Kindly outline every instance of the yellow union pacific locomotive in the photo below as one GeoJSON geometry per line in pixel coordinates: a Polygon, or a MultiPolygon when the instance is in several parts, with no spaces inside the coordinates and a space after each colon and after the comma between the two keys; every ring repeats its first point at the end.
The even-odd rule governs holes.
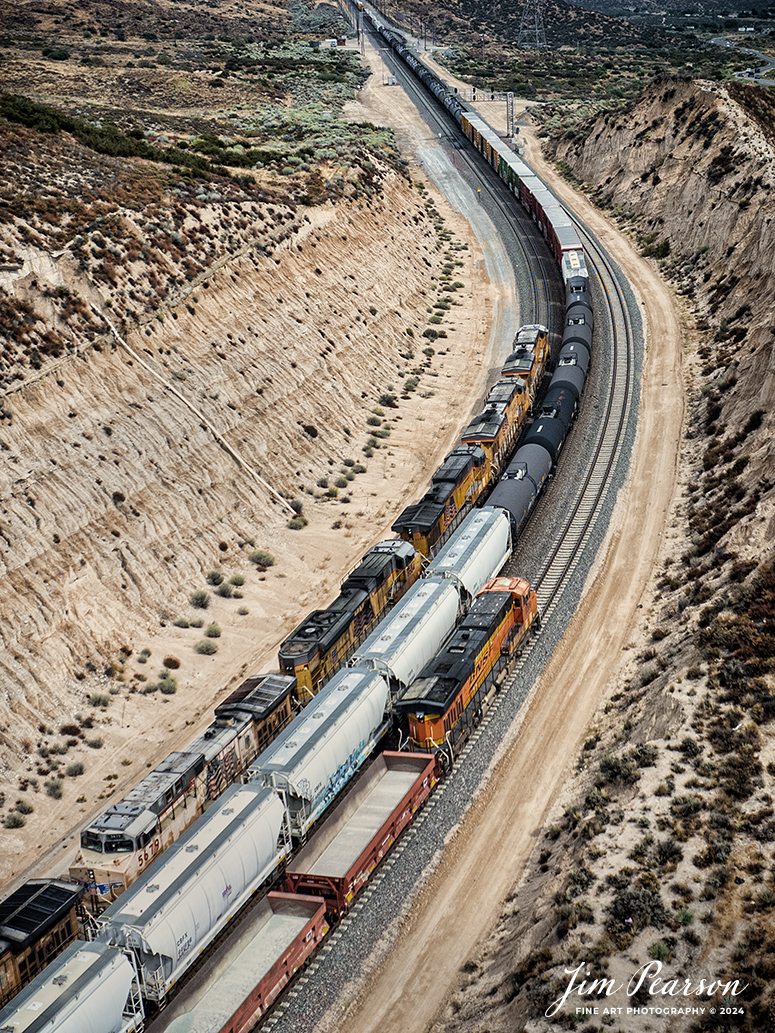
{"type": "Polygon", "coordinates": [[[279,661],[281,671],[296,678],[296,693],[300,702],[307,703],[331,676],[344,664],[355,648],[372,629],[380,617],[419,578],[422,568],[422,558],[409,543],[401,540],[380,542],[366,553],[362,561],[343,583],[340,595],[327,609],[313,611],[280,646],[279,661]]]}

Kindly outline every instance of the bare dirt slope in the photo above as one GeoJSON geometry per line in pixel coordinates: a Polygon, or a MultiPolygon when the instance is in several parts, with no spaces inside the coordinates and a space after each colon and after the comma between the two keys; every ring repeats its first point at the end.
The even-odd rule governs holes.
{"type": "MultiPolygon", "coordinates": [[[[155,761],[192,738],[224,691],[247,672],[275,668],[275,646],[309,609],[328,601],[369,544],[387,535],[396,512],[421,491],[460,429],[485,378],[490,298],[483,261],[474,241],[439,240],[440,228],[468,236],[466,224],[435,195],[409,187],[405,179],[389,173],[381,197],[314,208],[265,256],[247,245],[222,255],[215,268],[148,324],[129,329],[127,339],[157,372],[190,400],[281,494],[303,499],[310,526],[299,532],[287,529],[288,514],[241,470],[197,417],[107,338],[40,371],[13,393],[1,430],[5,459],[2,492],[3,578],[0,586],[4,644],[0,739],[6,806],[22,793],[36,807],[24,828],[3,833],[0,875],[4,882],[19,876],[31,857],[77,827],[106,800],[136,782],[155,761]],[[214,595],[203,618],[222,627],[215,657],[193,652],[203,632],[174,626],[173,620],[198,616],[187,600],[212,568],[246,577],[241,600],[214,595]],[[434,356],[423,357],[420,344],[447,251],[463,284],[434,356]],[[368,460],[366,419],[384,393],[396,395],[397,408],[382,408],[390,435],[368,460]],[[175,696],[143,695],[168,655],[180,661],[175,696]],[[333,498],[316,482],[342,476],[342,460],[350,457],[368,467],[333,498]],[[65,780],[60,801],[43,792],[72,762],[86,764],[86,774],[65,780]],[[60,726],[82,721],[93,746],[68,745],[60,726]],[[254,547],[270,550],[277,563],[263,573],[248,561],[254,547]],[[420,386],[409,397],[400,398],[402,376],[417,368],[420,386]],[[147,664],[136,662],[142,649],[152,652],[147,664]]],[[[15,272],[17,296],[83,283],[62,263],[15,272]]]]}
{"type": "Polygon", "coordinates": [[[422,1031],[441,1021],[445,1005],[460,980],[459,970],[494,925],[506,899],[532,851],[535,835],[570,771],[581,737],[610,688],[624,647],[636,621],[639,602],[659,553],[676,484],[683,411],[682,329],[671,292],[633,248],[583,197],[577,196],[541,161],[536,148],[531,155],[554,189],[588,219],[636,286],[643,303],[647,332],[647,357],[643,383],[641,419],[631,478],[626,491],[622,494],[605,550],[579,612],[533,694],[524,722],[434,873],[409,912],[394,946],[349,1004],[346,1016],[330,1016],[322,1028],[361,1031],[395,1028],[422,1031]]]}

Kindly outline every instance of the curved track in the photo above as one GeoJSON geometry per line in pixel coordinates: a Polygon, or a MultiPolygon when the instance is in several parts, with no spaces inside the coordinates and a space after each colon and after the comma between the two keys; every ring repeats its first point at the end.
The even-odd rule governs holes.
{"type": "MultiPolygon", "coordinates": [[[[480,770],[494,758],[504,733],[528,697],[532,679],[563,630],[561,614],[552,619],[559,603],[579,579],[573,577],[583,559],[589,561],[587,546],[594,549],[593,532],[614,492],[623,435],[633,419],[637,398],[637,344],[630,301],[616,266],[591,232],[575,218],[600,295],[605,299],[605,306],[597,306],[598,331],[610,336],[610,350],[600,424],[576,482],[578,486],[558,529],[544,545],[535,584],[542,616],[542,628],[525,646],[511,672],[482,721],[458,755],[449,774],[426,803],[422,813],[407,830],[309,970],[265,1024],[278,1032],[310,1027],[323,1016],[352,978],[352,934],[360,941],[357,953],[362,961],[364,947],[374,949],[395,914],[393,907],[401,898],[402,868],[420,863],[422,872],[462,817],[480,785],[480,770]],[[368,914],[371,931],[365,936],[363,927],[368,914]]],[[[532,246],[522,239],[524,231],[516,233],[529,268],[541,278],[533,289],[535,321],[544,316],[558,326],[558,317],[550,315],[552,303],[540,281],[548,282],[539,253],[543,245],[529,219],[532,246]]],[[[494,201],[512,229],[523,211],[512,195],[505,199],[494,193],[494,201]]],[[[466,163],[478,174],[481,170],[472,152],[466,163]]],[[[409,90],[413,99],[423,87],[417,85],[409,90]]],[[[533,519],[521,533],[528,535],[533,519]]],[[[423,114],[429,102],[422,97],[423,114]]]]}
{"type": "MultiPolygon", "coordinates": [[[[426,88],[380,39],[369,33],[369,38],[433,132],[451,152],[450,161],[474,191],[481,188],[482,203],[493,216],[512,258],[520,290],[521,324],[540,323],[549,327],[557,326],[564,308],[564,290],[556,263],[545,241],[537,233],[533,221],[481,155],[470,146],[461,135],[459,126],[428,92],[426,88]],[[507,246],[513,242],[514,250],[507,246]]],[[[559,341],[559,335],[552,334],[552,343],[559,341]]]]}

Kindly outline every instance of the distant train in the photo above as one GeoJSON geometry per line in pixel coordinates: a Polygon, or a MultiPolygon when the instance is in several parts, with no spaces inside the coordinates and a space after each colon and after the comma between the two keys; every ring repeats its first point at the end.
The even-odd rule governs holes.
{"type": "MultiPolygon", "coordinates": [[[[559,360],[540,406],[538,388],[548,356],[548,330],[539,326],[524,327],[482,414],[473,421],[435,476],[427,497],[404,512],[395,525],[407,542],[380,543],[346,581],[335,605],[309,616],[281,647],[282,676],[273,675],[271,712],[283,724],[293,686],[308,706],[267,744],[243,713],[251,691],[218,707],[213,736],[222,717],[231,731],[209,749],[200,736],[176,764],[171,757],[120,804],[114,805],[86,830],[79,870],[94,898],[103,901],[135,881],[100,917],[96,943],[73,943],[0,1013],[0,1026],[14,1028],[34,1003],[40,1028],[133,1033],[144,1026],[143,1001],[163,1005],[170,991],[254,893],[274,883],[287,863],[286,889],[302,893],[296,900],[270,892],[257,914],[250,942],[250,981],[234,961],[235,987],[189,1003],[207,1015],[213,1029],[246,1033],[326,934],[326,918],[347,908],[377,862],[434,785],[444,757],[451,757],[479,721],[500,678],[539,616],[534,591],[525,580],[499,575],[540,492],[551,475],[580,402],[591,361],[594,318],[583,248],[569,215],[527,167],[406,46],[403,37],[364,15],[456,118],[463,132],[529,211],[558,261],[566,287],[566,309],[559,360]],[[396,714],[412,753],[384,754],[325,821],[316,824],[382,740],[396,714]],[[166,822],[177,830],[177,841],[156,858],[144,853],[166,822]],[[388,783],[393,787],[373,826],[373,802],[388,783]],[[508,458],[531,408],[536,416],[512,458],[508,458]],[[221,792],[227,779],[240,770],[249,781],[221,792]],[[473,508],[493,482],[497,482],[483,508],[473,508]],[[194,824],[187,820],[214,798],[194,824]],[[198,758],[187,768],[183,762],[191,753],[198,758]]],[[[169,1031],[192,1028],[184,1002],[169,1031]]],[[[238,950],[244,947],[241,927],[233,934],[238,950]]]]}

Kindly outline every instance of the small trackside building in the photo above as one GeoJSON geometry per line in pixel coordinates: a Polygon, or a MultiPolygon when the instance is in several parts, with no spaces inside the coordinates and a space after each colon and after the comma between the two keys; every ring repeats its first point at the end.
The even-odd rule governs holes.
{"type": "Polygon", "coordinates": [[[383,752],[286,869],[285,884],[288,891],[325,898],[329,913],[339,914],[348,909],[377,866],[435,786],[438,774],[436,758],[425,754],[383,752]]]}

